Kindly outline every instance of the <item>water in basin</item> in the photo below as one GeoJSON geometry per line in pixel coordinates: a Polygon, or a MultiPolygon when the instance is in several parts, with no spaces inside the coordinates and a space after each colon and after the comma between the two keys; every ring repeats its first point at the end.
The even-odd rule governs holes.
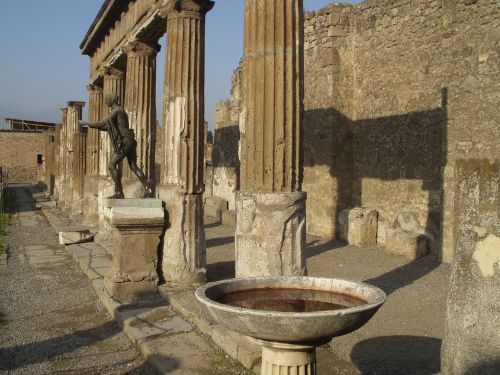
{"type": "Polygon", "coordinates": [[[273,311],[280,312],[306,312],[329,311],[358,306],[368,303],[361,299],[349,295],[331,292],[305,289],[290,289],[264,288],[262,289],[243,290],[225,294],[218,298],[217,302],[231,306],[257,310],[273,311]]]}

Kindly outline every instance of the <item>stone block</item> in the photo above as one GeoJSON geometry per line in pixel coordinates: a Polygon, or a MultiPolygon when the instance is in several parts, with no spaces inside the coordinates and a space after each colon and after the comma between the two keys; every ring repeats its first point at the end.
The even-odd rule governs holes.
{"type": "Polygon", "coordinates": [[[92,242],[94,239],[94,234],[87,230],[80,230],[76,231],[59,231],[59,243],[62,245],[68,245],[88,242],[92,242]]]}
{"type": "Polygon", "coordinates": [[[107,210],[105,212],[106,219],[113,228],[113,256],[111,266],[105,276],[104,285],[109,295],[114,299],[124,303],[147,300],[157,295],[157,286],[158,280],[157,267],[158,259],[157,252],[160,239],[165,223],[165,215],[163,208],[153,207],[139,207],[143,205],[151,205],[153,202],[141,202],[149,199],[142,199],[131,203],[134,207],[125,206],[126,200],[106,201],[107,210]]]}
{"type": "Polygon", "coordinates": [[[236,210],[229,210],[225,211],[222,211],[222,214],[221,221],[223,225],[227,225],[232,227],[235,228],[236,226],[237,217],[236,214],[236,210]]]}
{"type": "Polygon", "coordinates": [[[398,215],[394,224],[394,228],[400,228],[406,231],[417,233],[425,233],[425,229],[421,226],[416,213],[412,212],[406,212],[398,215]]]}
{"type": "Polygon", "coordinates": [[[204,213],[206,216],[218,218],[220,220],[221,220],[222,212],[228,209],[228,204],[226,200],[222,198],[214,196],[210,197],[207,197],[205,201],[204,209],[204,213]]]}
{"type": "Polygon", "coordinates": [[[340,213],[339,218],[340,236],[351,245],[358,246],[369,245],[373,245],[377,243],[377,237],[378,215],[377,211],[373,209],[363,208],[345,209],[340,213]]]}
{"type": "Polygon", "coordinates": [[[379,217],[378,219],[377,230],[377,244],[381,245],[385,245],[387,240],[387,232],[390,227],[390,224],[388,220],[384,219],[383,219],[379,217]]]}
{"type": "Polygon", "coordinates": [[[306,200],[307,194],[303,192],[287,193],[266,193],[238,192],[237,197],[237,223],[235,236],[236,258],[235,263],[236,277],[275,276],[299,276],[307,274],[304,254],[306,231],[306,200]]]}
{"type": "Polygon", "coordinates": [[[398,228],[390,228],[387,230],[386,247],[386,251],[392,254],[403,256],[413,260],[425,256],[429,251],[429,238],[426,234],[413,232],[398,228]]]}

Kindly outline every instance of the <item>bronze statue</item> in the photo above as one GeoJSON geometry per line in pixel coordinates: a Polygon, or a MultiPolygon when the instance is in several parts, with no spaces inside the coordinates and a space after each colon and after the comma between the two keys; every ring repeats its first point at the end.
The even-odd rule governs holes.
{"type": "Polygon", "coordinates": [[[94,128],[103,131],[108,131],[114,152],[113,153],[108,167],[115,185],[115,194],[109,197],[109,199],[123,199],[124,195],[121,180],[122,176],[118,167],[121,161],[126,157],[131,170],[137,177],[144,187],[145,191],[144,198],[151,197],[153,194],[152,189],[149,185],[144,174],[137,165],[136,161],[137,157],[136,150],[137,143],[135,139],[135,135],[134,130],[129,128],[129,123],[128,116],[124,109],[119,104],[119,100],[118,96],[114,94],[106,95],[106,102],[107,106],[112,108],[111,112],[105,120],[93,123],[82,121],[79,122],[80,126],[94,128]]]}

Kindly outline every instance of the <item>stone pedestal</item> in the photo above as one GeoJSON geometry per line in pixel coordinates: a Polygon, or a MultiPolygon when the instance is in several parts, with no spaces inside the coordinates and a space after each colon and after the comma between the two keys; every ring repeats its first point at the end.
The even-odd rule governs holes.
{"type": "Polygon", "coordinates": [[[257,342],[262,345],[262,356],[261,375],[287,374],[316,375],[316,346],[300,345],[281,343],[253,339],[257,342]]]}
{"type": "Polygon", "coordinates": [[[186,194],[176,185],[162,186],[158,188],[159,197],[165,202],[168,218],[167,229],[164,236],[163,256],[162,267],[163,275],[166,281],[183,284],[192,284],[204,282],[206,279],[206,254],[202,198],[201,194],[186,194]]]}
{"type": "Polygon", "coordinates": [[[486,160],[471,159],[467,160],[457,160],[455,172],[455,235],[456,241],[450,288],[447,304],[446,324],[441,356],[442,373],[446,375],[477,374],[498,374],[500,367],[500,316],[499,312],[500,290],[500,167],[500,160],[486,160]]]}
{"type": "Polygon", "coordinates": [[[306,266],[305,257],[302,250],[305,246],[306,234],[306,200],[307,194],[303,192],[285,193],[261,193],[239,192],[236,199],[237,217],[236,236],[235,240],[236,250],[236,278],[262,276],[298,276],[306,274],[306,266]]]}
{"type": "Polygon", "coordinates": [[[104,282],[105,288],[111,297],[121,302],[134,302],[148,300],[157,295],[158,277],[157,273],[158,247],[161,235],[164,229],[164,212],[161,200],[151,199],[125,199],[121,200],[105,200],[105,213],[106,219],[113,228],[113,254],[112,265],[106,274],[104,282]]]}

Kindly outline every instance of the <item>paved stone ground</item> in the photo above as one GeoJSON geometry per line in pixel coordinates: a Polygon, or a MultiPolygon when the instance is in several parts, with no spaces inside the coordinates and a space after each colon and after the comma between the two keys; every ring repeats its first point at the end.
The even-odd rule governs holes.
{"type": "MultiPolygon", "coordinates": [[[[109,260],[109,249],[90,244],[73,245],[64,250],[56,244],[55,234],[39,214],[20,207],[19,224],[11,229],[9,236],[12,256],[6,269],[0,269],[0,282],[6,286],[0,293],[0,301],[9,322],[0,332],[0,371],[5,370],[9,373],[116,373],[149,374],[151,370],[115,324],[109,319],[68,252],[77,260],[103,301],[99,285],[109,260]]],[[[310,275],[347,278],[371,283],[384,289],[389,294],[386,304],[367,325],[355,332],[336,339],[318,351],[318,371],[323,374],[434,374],[440,371],[440,347],[444,326],[445,306],[449,280],[449,266],[440,264],[431,256],[413,262],[386,254],[381,247],[355,248],[338,241],[310,237],[308,241],[307,264],[310,275]]],[[[255,363],[258,353],[233,334],[214,324],[194,298],[192,288],[174,291],[167,284],[160,289],[171,301],[175,311],[167,305],[143,310],[120,311],[117,316],[129,336],[139,339],[139,346],[155,368],[167,369],[166,373],[227,374],[247,373],[217,351],[211,341],[192,328],[192,322],[234,357],[248,363],[255,363]],[[185,331],[177,336],[164,333],[174,330],[185,331]]],[[[206,218],[208,269],[209,280],[218,280],[234,276],[234,229],[206,218]]],[[[50,219],[64,225],[75,224],[55,208],[50,219]]],[[[18,199],[22,205],[31,205],[29,194],[19,193],[18,199]]],[[[110,311],[118,311],[119,307],[107,306],[110,311]]]]}
{"type": "Polygon", "coordinates": [[[15,187],[14,191],[17,201],[17,213],[14,225],[10,226],[7,238],[10,253],[7,266],[0,268],[0,307],[5,320],[0,329],[0,373],[13,374],[154,374],[135,347],[109,315],[99,301],[87,279],[64,248],[58,245],[57,237],[39,211],[34,211],[30,191],[24,187],[15,187]]]}

